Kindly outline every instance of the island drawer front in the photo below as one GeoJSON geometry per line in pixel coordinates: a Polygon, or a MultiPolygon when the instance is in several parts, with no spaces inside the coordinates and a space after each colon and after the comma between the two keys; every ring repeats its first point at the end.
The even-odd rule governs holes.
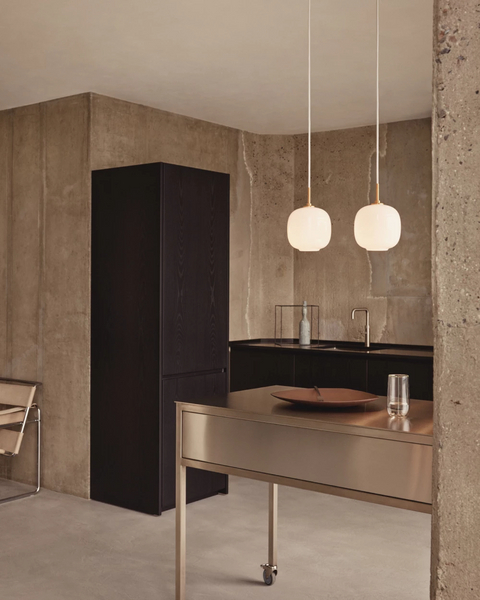
{"type": "Polygon", "coordinates": [[[431,500],[432,458],[432,447],[428,445],[311,429],[195,413],[183,411],[183,441],[182,456],[188,459],[348,489],[430,504],[431,500]]]}

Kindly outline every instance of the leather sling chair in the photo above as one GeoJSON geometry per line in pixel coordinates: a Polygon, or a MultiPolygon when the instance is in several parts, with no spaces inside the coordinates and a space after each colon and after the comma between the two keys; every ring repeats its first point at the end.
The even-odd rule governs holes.
{"type": "Polygon", "coordinates": [[[0,499],[0,504],[37,494],[40,490],[40,451],[41,429],[41,411],[33,401],[38,383],[26,382],[11,380],[0,380],[0,405],[9,407],[0,410],[0,455],[13,458],[18,455],[22,444],[26,424],[37,423],[37,482],[35,491],[20,494],[0,499]]]}

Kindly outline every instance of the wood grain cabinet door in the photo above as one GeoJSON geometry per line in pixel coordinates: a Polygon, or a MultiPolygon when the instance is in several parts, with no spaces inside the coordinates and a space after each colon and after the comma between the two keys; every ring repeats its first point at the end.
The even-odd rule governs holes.
{"type": "Polygon", "coordinates": [[[280,385],[291,386],[295,385],[295,374],[294,357],[293,353],[289,353],[276,351],[258,351],[238,350],[232,347],[230,362],[230,391],[238,391],[274,385],[280,385]]]}
{"type": "MultiPolygon", "coordinates": [[[[174,402],[192,400],[219,395],[227,394],[227,373],[218,373],[216,374],[198,375],[164,380],[162,386],[162,511],[175,507],[175,469],[176,406],[174,402]]],[[[187,468],[187,503],[219,493],[227,491],[228,477],[224,475],[201,470],[187,468]]]]}
{"type": "Polygon", "coordinates": [[[159,514],[160,497],[159,480],[159,363],[160,241],[160,167],[154,164],[97,171],[92,174],[92,277],[91,300],[91,498],[119,506],[152,514],[159,514]]]}
{"type": "Polygon", "coordinates": [[[229,175],[171,165],[162,165],[163,173],[163,231],[162,240],[163,268],[162,287],[163,307],[162,330],[163,334],[162,349],[163,376],[174,375],[227,368],[228,361],[229,229],[229,175]]]}
{"type": "Polygon", "coordinates": [[[433,400],[433,361],[400,360],[391,358],[386,359],[382,358],[371,358],[368,363],[368,391],[380,395],[387,395],[388,375],[392,373],[405,374],[409,375],[410,396],[412,399],[433,400]]]}
{"type": "Polygon", "coordinates": [[[329,388],[347,388],[362,391],[366,391],[367,383],[367,363],[365,357],[333,356],[330,354],[304,354],[295,356],[295,385],[299,387],[313,387],[313,386],[329,388]]]}

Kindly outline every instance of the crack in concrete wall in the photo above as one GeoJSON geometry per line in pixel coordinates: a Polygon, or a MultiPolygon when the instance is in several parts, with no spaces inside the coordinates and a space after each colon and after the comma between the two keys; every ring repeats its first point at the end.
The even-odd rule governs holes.
{"type": "Polygon", "coordinates": [[[245,137],[245,132],[241,132],[241,136],[243,153],[243,160],[250,179],[250,197],[249,226],[250,236],[249,240],[248,263],[247,288],[247,294],[245,312],[245,319],[247,330],[247,338],[251,340],[251,331],[249,315],[251,292],[252,253],[253,249],[252,231],[253,221],[253,189],[254,185],[253,174],[249,166],[246,154],[245,137]]]}

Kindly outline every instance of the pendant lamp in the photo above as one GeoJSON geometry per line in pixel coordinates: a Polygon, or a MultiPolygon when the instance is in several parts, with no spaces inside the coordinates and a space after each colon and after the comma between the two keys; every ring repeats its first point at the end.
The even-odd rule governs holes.
{"type": "Polygon", "coordinates": [[[301,251],[317,251],[327,246],[331,238],[331,221],[328,213],[324,210],[313,206],[311,202],[311,0],[309,0],[308,5],[308,193],[307,204],[303,207],[293,211],[289,217],[287,225],[287,235],[289,243],[295,248],[301,251]]]}
{"type": "Polygon", "coordinates": [[[377,100],[376,127],[376,198],[373,203],[360,209],[355,217],[354,228],[354,234],[357,244],[368,251],[386,251],[396,246],[400,239],[401,233],[401,220],[398,211],[393,207],[387,205],[380,202],[379,195],[379,0],[377,0],[377,22],[376,26],[377,40],[377,64],[376,87],[377,100]]]}

